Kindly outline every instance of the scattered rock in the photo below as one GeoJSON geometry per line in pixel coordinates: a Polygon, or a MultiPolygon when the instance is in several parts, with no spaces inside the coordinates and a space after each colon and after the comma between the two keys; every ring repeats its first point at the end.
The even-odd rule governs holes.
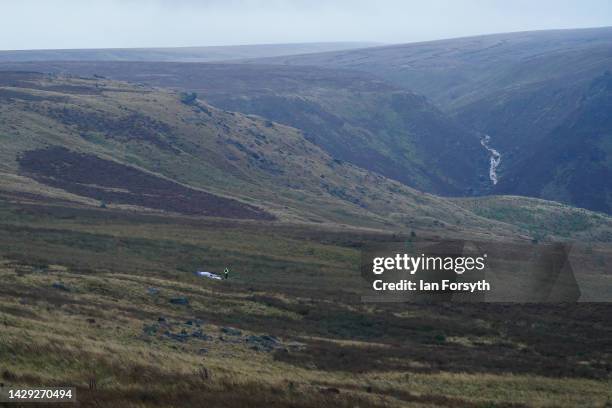
{"type": "Polygon", "coordinates": [[[220,336],[219,339],[221,342],[232,343],[236,344],[241,343],[241,341],[240,339],[232,338],[227,338],[223,336],[220,336]]]}
{"type": "Polygon", "coordinates": [[[171,298],[170,301],[171,304],[182,305],[188,305],[189,303],[188,299],[184,297],[178,297],[176,298],[171,298]]]}
{"type": "Polygon", "coordinates": [[[258,344],[257,344],[250,346],[250,349],[259,352],[266,352],[267,350],[262,346],[258,344]]]}
{"type": "Polygon", "coordinates": [[[287,348],[293,351],[301,351],[305,349],[307,344],[294,341],[285,344],[287,348]]]}
{"type": "Polygon", "coordinates": [[[56,282],[52,284],[52,287],[56,289],[68,292],[70,291],[70,288],[69,288],[64,284],[60,282],[56,282]]]}
{"type": "Polygon", "coordinates": [[[200,329],[196,330],[194,330],[191,335],[192,337],[207,341],[212,340],[212,337],[206,334],[200,329]]]}
{"type": "Polygon", "coordinates": [[[207,354],[208,354],[208,349],[204,348],[201,348],[198,350],[198,354],[202,355],[207,354]]]}
{"type": "Polygon", "coordinates": [[[228,327],[224,327],[220,330],[224,333],[230,336],[239,336],[243,333],[239,330],[234,328],[228,327]]]}
{"type": "Polygon", "coordinates": [[[333,387],[329,387],[327,388],[321,388],[320,391],[321,393],[326,394],[340,394],[340,390],[337,388],[333,387]]]}
{"type": "Polygon", "coordinates": [[[181,333],[173,333],[169,331],[165,331],[164,334],[166,336],[173,340],[181,342],[184,342],[188,340],[190,336],[187,332],[183,330],[181,333]]]}
{"type": "Polygon", "coordinates": [[[158,325],[154,324],[150,324],[152,325],[144,325],[143,328],[143,332],[147,335],[152,336],[156,334],[159,328],[158,325]]]}
{"type": "Polygon", "coordinates": [[[87,322],[90,324],[95,324],[96,322],[96,320],[92,318],[87,318],[86,321],[87,322]]]}
{"type": "Polygon", "coordinates": [[[183,104],[190,105],[195,105],[197,100],[197,93],[194,92],[190,93],[185,92],[180,94],[180,100],[183,104]]]}
{"type": "Polygon", "coordinates": [[[247,337],[245,341],[251,345],[251,349],[258,351],[269,352],[273,351],[275,349],[282,348],[282,344],[279,339],[273,336],[267,335],[258,336],[252,335],[247,337]]]}

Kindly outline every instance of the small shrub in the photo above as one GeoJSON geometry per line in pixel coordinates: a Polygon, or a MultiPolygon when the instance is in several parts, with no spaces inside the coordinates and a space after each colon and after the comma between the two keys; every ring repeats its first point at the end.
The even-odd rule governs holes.
{"type": "Polygon", "coordinates": [[[197,93],[193,92],[190,93],[181,93],[180,97],[180,101],[184,104],[189,105],[194,105],[197,99],[197,93]]]}
{"type": "Polygon", "coordinates": [[[436,343],[445,343],[446,341],[446,336],[444,334],[440,333],[435,336],[434,339],[436,343]]]}

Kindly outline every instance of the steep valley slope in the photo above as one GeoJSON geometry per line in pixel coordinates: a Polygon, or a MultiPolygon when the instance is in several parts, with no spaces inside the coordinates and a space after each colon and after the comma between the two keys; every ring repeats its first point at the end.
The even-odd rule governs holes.
{"type": "Polygon", "coordinates": [[[344,222],[365,225],[409,225],[413,222],[427,224],[461,221],[485,225],[482,220],[448,201],[416,191],[378,175],[333,158],[304,138],[298,130],[258,118],[216,109],[198,100],[183,104],[178,93],[98,79],[69,79],[33,73],[3,72],[0,81],[0,124],[3,188],[14,192],[44,194],[63,199],[110,207],[147,209],[194,215],[226,216],[232,218],[298,220],[313,222],[344,222]]]}
{"type": "MultiPolygon", "coordinates": [[[[2,193],[14,199],[50,199],[81,205],[153,212],[256,220],[262,222],[289,221],[397,230],[464,231],[485,236],[529,237],[530,227],[500,219],[486,212],[477,213],[461,201],[445,199],[411,189],[400,183],[333,158],[304,137],[300,131],[268,120],[217,109],[199,100],[182,102],[180,93],[96,78],[68,78],[35,73],[3,72],[0,78],[0,126],[2,193]]],[[[608,240],[609,219],[550,203],[538,201],[536,205],[556,216],[542,219],[542,228],[554,234],[553,220],[581,215],[589,221],[578,231],[571,231],[566,236],[579,234],[590,239],[608,240]]],[[[537,202],[528,200],[518,203],[516,208],[529,208],[537,202]]]]}
{"type": "Polygon", "coordinates": [[[307,55],[257,59],[247,62],[255,64],[282,64],[292,66],[309,66],[356,70],[371,73],[397,86],[418,92],[429,98],[442,110],[470,129],[491,137],[491,144],[504,156],[497,173],[501,182],[484,193],[510,193],[551,199],[599,211],[611,213],[609,197],[612,193],[612,184],[606,175],[611,171],[609,158],[612,154],[609,143],[600,141],[609,139],[611,128],[599,122],[597,131],[589,127],[588,122],[575,123],[575,118],[584,108],[584,101],[598,94],[596,83],[612,69],[612,27],[590,29],[541,31],[500,34],[307,55]],[[535,163],[538,168],[533,178],[527,177],[530,172],[525,163],[535,163]],[[570,168],[590,168],[573,176],[566,175],[570,168]],[[583,178],[585,174],[590,174],[589,183],[583,178]]]}
{"type": "Polygon", "coordinates": [[[443,195],[464,196],[495,194],[514,194],[548,199],[609,214],[612,185],[609,180],[611,149],[607,140],[612,129],[601,122],[597,130],[579,127],[587,121],[571,124],[597,88],[596,83],[612,69],[611,28],[501,34],[430,42],[245,60],[243,64],[193,64],[109,62],[62,62],[2,63],[2,69],[20,69],[91,76],[96,74],[118,79],[200,93],[203,98],[224,109],[257,115],[301,129],[306,137],[336,158],[350,162],[421,190],[443,195]],[[479,143],[487,135],[490,139],[489,145],[502,155],[496,170],[498,185],[490,181],[487,152],[479,143]],[[538,165],[531,178],[527,163],[538,165]],[[580,169],[575,176],[568,176],[568,169],[580,169]],[[583,182],[588,174],[590,183],[583,182]]]}
{"type": "Polygon", "coordinates": [[[343,160],[401,182],[411,187],[436,194],[460,196],[477,194],[487,188],[487,155],[480,145],[478,134],[469,130],[434,106],[423,96],[401,89],[369,74],[346,70],[235,64],[143,63],[123,62],[35,62],[37,63],[3,64],[2,69],[16,68],[35,71],[90,76],[96,75],[127,81],[197,93],[201,98],[222,109],[257,115],[301,130],[309,141],[322,148],[336,159],[343,160]]]}

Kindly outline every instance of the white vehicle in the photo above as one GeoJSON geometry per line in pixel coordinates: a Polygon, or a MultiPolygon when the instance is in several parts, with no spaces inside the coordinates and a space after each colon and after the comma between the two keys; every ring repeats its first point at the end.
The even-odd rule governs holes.
{"type": "Polygon", "coordinates": [[[197,271],[196,274],[198,276],[210,279],[217,280],[222,280],[222,277],[214,273],[202,271],[197,271]]]}

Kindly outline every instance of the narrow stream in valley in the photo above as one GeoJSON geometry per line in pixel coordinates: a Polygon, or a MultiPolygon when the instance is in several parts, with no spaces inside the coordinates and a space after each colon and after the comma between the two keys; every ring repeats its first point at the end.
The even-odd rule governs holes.
{"type": "Polygon", "coordinates": [[[498,183],[497,169],[501,162],[501,154],[497,150],[493,148],[489,145],[491,138],[489,135],[484,135],[481,139],[481,144],[490,154],[490,160],[489,177],[494,186],[498,183]]]}

